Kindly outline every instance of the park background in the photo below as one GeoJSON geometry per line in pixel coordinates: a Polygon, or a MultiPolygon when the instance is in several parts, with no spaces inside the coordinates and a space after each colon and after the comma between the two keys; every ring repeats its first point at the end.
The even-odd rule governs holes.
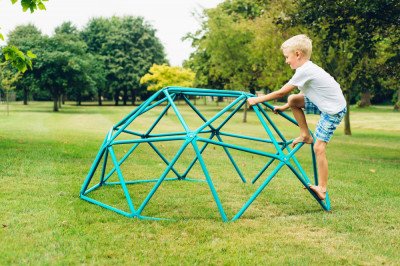
{"type": "MultiPolygon", "coordinates": [[[[145,18],[133,16],[91,18],[82,29],[67,21],[56,27],[53,35],[45,35],[33,24],[22,24],[7,34],[7,45],[2,47],[0,141],[1,262],[8,264],[102,263],[231,264],[254,263],[317,263],[321,261],[331,264],[399,264],[399,226],[400,114],[396,112],[400,95],[399,76],[399,4],[395,1],[245,1],[223,1],[217,7],[199,11],[195,15],[201,23],[199,29],[182,37],[191,43],[194,51],[181,66],[171,66],[154,28],[145,18]],[[328,149],[331,176],[330,185],[333,213],[326,213],[306,195],[292,176],[280,176],[262,194],[246,215],[232,223],[222,223],[206,189],[195,187],[166,187],[165,194],[160,200],[170,203],[165,213],[185,219],[172,222],[131,220],[82,201],[78,196],[81,185],[107,131],[156,90],[171,85],[264,93],[278,89],[293,73],[285,63],[279,47],[284,40],[299,32],[308,34],[313,40],[313,61],[322,66],[341,83],[350,110],[345,122],[339,127],[328,149]]],[[[197,100],[198,109],[211,113],[226,104],[222,98],[197,100]]],[[[228,182],[220,187],[230,200],[228,204],[233,209],[243,201],[228,192],[238,191],[228,182]]],[[[258,130],[250,115],[236,120],[237,127],[258,130]]],[[[258,162],[243,161],[242,167],[250,167],[258,162]]],[[[310,117],[310,129],[315,129],[316,118],[310,117]]],[[[166,206],[156,204],[153,208],[162,212],[166,206]]],[[[225,175],[224,170],[217,167],[214,174],[225,175]]],[[[143,161],[150,160],[152,155],[144,155],[143,161]]],[[[40,6],[46,2],[30,1],[40,6]]]]}

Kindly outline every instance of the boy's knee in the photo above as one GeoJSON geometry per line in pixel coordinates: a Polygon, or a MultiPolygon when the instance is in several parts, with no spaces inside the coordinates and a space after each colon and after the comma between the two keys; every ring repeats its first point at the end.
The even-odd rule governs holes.
{"type": "Polygon", "coordinates": [[[323,154],[325,153],[325,149],[326,145],[325,143],[320,143],[316,142],[316,144],[315,144],[313,149],[315,154],[318,155],[323,154]]]}
{"type": "Polygon", "coordinates": [[[288,96],[288,103],[290,107],[294,107],[301,108],[304,103],[304,99],[302,95],[295,94],[288,96]]]}

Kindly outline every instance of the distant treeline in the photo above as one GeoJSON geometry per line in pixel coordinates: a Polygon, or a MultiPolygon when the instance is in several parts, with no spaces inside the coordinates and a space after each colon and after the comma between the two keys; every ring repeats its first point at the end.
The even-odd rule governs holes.
{"type": "Polygon", "coordinates": [[[141,77],[145,75],[154,63],[159,64],[168,63],[165,57],[164,48],[160,41],[155,35],[155,30],[141,17],[124,16],[126,17],[98,18],[92,18],[80,32],[71,22],[66,22],[55,29],[55,34],[51,37],[44,35],[32,24],[18,26],[9,33],[7,43],[9,47],[15,46],[24,53],[31,51],[36,57],[32,59],[32,68],[26,71],[16,84],[17,97],[27,104],[28,98],[36,100],[54,100],[54,111],[57,111],[64,99],[75,100],[79,104],[84,100],[98,100],[100,106],[103,99],[113,100],[117,106],[121,102],[125,105],[130,101],[133,105],[137,97],[147,93],[146,86],[140,84],[141,77]]]}

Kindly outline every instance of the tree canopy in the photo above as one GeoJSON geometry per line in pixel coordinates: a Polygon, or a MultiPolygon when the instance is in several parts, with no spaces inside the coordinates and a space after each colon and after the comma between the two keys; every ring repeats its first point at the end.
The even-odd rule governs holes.
{"type": "Polygon", "coordinates": [[[195,74],[191,70],[175,66],[175,67],[168,66],[167,64],[158,65],[153,63],[153,66],[149,69],[149,73],[143,76],[140,81],[141,84],[148,83],[150,84],[147,89],[150,91],[157,91],[165,87],[171,86],[186,87],[192,87],[194,78],[195,78],[195,74]]]}
{"type": "MultiPolygon", "coordinates": [[[[8,46],[2,50],[15,49],[20,58],[13,61],[7,61],[11,64],[16,64],[25,58],[27,64],[24,77],[17,82],[17,94],[23,93],[24,103],[27,104],[28,95],[38,95],[42,100],[50,97],[54,102],[54,111],[58,110],[61,106],[60,102],[64,99],[76,100],[79,105],[82,100],[97,98],[101,106],[103,98],[114,99],[117,106],[121,96],[123,101],[127,105],[127,100],[131,99],[133,105],[137,95],[146,94],[146,85],[140,84],[140,78],[145,75],[154,63],[159,64],[166,63],[164,48],[159,40],[155,35],[155,30],[141,17],[125,16],[127,17],[97,18],[92,18],[80,32],[71,22],[65,22],[55,28],[53,37],[45,36],[32,24],[18,26],[9,33],[8,46]],[[27,56],[31,56],[28,61],[27,56]]],[[[2,53],[8,59],[9,55],[2,53]]]]}
{"type": "MultiPolygon", "coordinates": [[[[249,0],[225,0],[215,8],[205,10],[200,16],[202,23],[201,31],[187,34],[186,39],[190,39],[195,50],[185,64],[196,73],[194,84],[219,89],[252,90],[263,90],[267,92],[281,88],[294,72],[285,64],[280,46],[285,40],[295,35],[303,33],[309,35],[313,41],[313,51],[312,60],[323,67],[340,83],[347,100],[348,104],[357,102],[361,105],[371,99],[382,102],[391,102],[393,97],[400,107],[399,65],[400,1],[386,0],[379,1],[369,0],[352,1],[300,0],[269,1],[249,0]]],[[[350,134],[350,117],[348,112],[345,119],[345,133],[350,134]]]]}

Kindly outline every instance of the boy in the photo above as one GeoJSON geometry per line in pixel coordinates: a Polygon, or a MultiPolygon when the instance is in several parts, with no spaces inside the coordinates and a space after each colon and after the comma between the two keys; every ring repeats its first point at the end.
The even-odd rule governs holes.
{"type": "Polygon", "coordinates": [[[308,114],[319,114],[320,118],[315,131],[314,136],[316,140],[314,146],[314,151],[316,155],[319,174],[318,178],[319,182],[318,186],[308,184],[318,197],[322,200],[326,198],[328,171],[328,165],[325,153],[325,148],[337,126],[339,125],[346,112],[346,102],[339,84],[326,72],[321,68],[310,61],[312,49],[312,41],[305,35],[297,35],[284,42],[281,47],[287,63],[291,68],[297,70],[292,78],[279,90],[264,96],[249,98],[247,101],[250,106],[263,102],[280,98],[287,95],[297,87],[301,92],[296,95],[290,95],[286,104],[279,107],[275,107],[274,112],[275,113],[284,111],[290,107],[300,129],[300,136],[293,141],[292,146],[293,147],[300,143],[312,144],[314,140],[309,131],[303,110],[308,114]]]}

